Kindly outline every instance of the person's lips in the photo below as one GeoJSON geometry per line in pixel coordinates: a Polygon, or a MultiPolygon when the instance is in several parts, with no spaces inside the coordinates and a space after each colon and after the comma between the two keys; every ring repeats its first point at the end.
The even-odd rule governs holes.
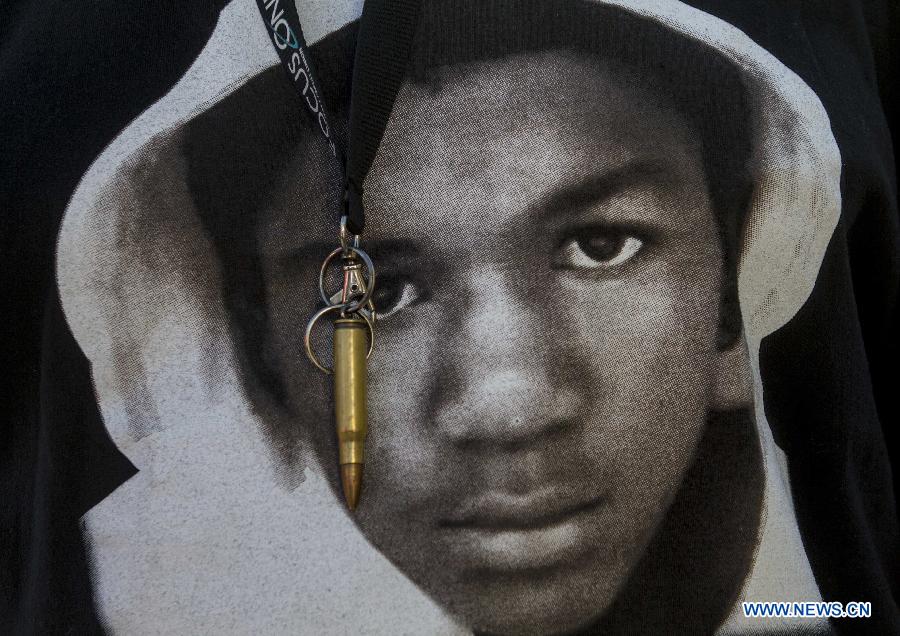
{"type": "Polygon", "coordinates": [[[505,530],[541,528],[558,523],[573,515],[597,505],[601,497],[595,494],[577,496],[575,492],[547,489],[535,494],[517,495],[491,493],[467,500],[451,515],[441,521],[442,527],[505,530]]]}
{"type": "Polygon", "coordinates": [[[592,517],[603,505],[602,494],[549,488],[539,492],[522,495],[490,493],[467,500],[451,514],[440,520],[439,526],[448,532],[451,550],[472,569],[509,571],[550,567],[575,558],[592,548],[595,522],[592,517]]]}

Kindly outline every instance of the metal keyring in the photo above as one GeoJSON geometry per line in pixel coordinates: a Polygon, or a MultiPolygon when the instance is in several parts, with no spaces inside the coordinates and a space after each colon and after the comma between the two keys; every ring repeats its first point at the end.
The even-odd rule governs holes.
{"type": "Polygon", "coordinates": [[[337,248],[330,253],[324,260],[320,269],[319,282],[319,286],[320,296],[327,305],[332,306],[344,306],[342,305],[332,305],[330,298],[325,290],[325,277],[329,265],[336,257],[343,254],[348,251],[357,255],[363,262],[367,269],[368,277],[366,292],[356,301],[348,304],[344,309],[347,313],[353,313],[364,307],[371,300],[375,287],[375,269],[372,261],[368,254],[358,247],[349,244],[346,248],[342,247],[337,248]]]}
{"type": "MultiPolygon", "coordinates": [[[[311,337],[313,329],[317,321],[330,312],[334,311],[345,312],[348,306],[342,305],[329,305],[316,312],[310,319],[307,324],[304,336],[304,343],[307,356],[312,363],[320,370],[327,374],[332,374],[333,370],[324,366],[319,362],[312,349],[311,337]]],[[[368,359],[373,351],[374,339],[374,326],[370,318],[364,314],[360,313],[358,315],[363,318],[366,323],[369,330],[369,345],[366,357],[368,359]]]]}

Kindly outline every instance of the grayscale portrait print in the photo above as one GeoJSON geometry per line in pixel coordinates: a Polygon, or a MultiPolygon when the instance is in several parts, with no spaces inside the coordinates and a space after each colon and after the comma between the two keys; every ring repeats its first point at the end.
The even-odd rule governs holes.
{"type": "MultiPolygon", "coordinates": [[[[365,188],[367,226],[362,242],[377,264],[377,345],[369,367],[369,431],[362,500],[354,515],[345,512],[337,472],[330,379],[312,368],[301,348],[306,321],[318,308],[318,265],[335,244],[342,178],[259,29],[259,60],[230,75],[221,69],[230,34],[259,18],[252,2],[230,6],[218,33],[179,86],[125,131],[85,177],[67,213],[59,248],[59,287],[73,331],[92,362],[97,396],[111,437],[139,471],[84,517],[96,600],[111,632],[515,634],[827,632],[826,622],[753,623],[739,612],[740,601],[821,597],[799,537],[782,456],[766,423],[757,360],[760,339],[783,325],[807,299],[839,211],[839,157],[822,104],[803,82],[736,28],[679,2],[521,1],[488,13],[469,0],[427,2],[409,67],[365,188]]],[[[356,16],[313,19],[312,52],[339,140],[345,137],[356,16]]]]}

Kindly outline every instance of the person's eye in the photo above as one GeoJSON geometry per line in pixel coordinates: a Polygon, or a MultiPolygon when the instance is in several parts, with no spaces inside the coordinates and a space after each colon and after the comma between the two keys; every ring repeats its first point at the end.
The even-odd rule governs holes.
{"type": "Polygon", "coordinates": [[[591,270],[610,269],[622,265],[637,255],[644,247],[645,241],[633,233],[613,228],[584,228],[564,238],[554,256],[553,265],[562,269],[579,270],[591,270]]]}
{"type": "Polygon", "coordinates": [[[408,278],[392,275],[386,275],[378,279],[373,297],[374,306],[379,320],[383,320],[423,299],[423,293],[415,282],[408,278]]]}

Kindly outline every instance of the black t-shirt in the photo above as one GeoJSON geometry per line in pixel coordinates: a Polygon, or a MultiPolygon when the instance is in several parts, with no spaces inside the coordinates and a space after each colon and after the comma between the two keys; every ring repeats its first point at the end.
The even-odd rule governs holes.
{"type": "MultiPolygon", "coordinates": [[[[896,390],[889,379],[897,349],[900,232],[894,152],[898,9],[892,3],[839,3],[814,8],[794,3],[480,2],[425,2],[404,81],[366,184],[367,227],[361,238],[379,270],[375,353],[370,364],[370,436],[362,502],[351,523],[340,504],[328,382],[302,354],[302,328],[318,302],[317,266],[336,242],[342,176],[273,51],[254,3],[99,5],[11,2],[0,13],[4,321],[2,630],[13,633],[176,632],[376,633],[669,632],[900,633],[900,532],[897,519],[896,390]],[[869,618],[747,617],[742,601],[870,602],[869,618]]],[[[346,143],[353,59],[361,2],[298,6],[337,142],[346,143]]]]}

